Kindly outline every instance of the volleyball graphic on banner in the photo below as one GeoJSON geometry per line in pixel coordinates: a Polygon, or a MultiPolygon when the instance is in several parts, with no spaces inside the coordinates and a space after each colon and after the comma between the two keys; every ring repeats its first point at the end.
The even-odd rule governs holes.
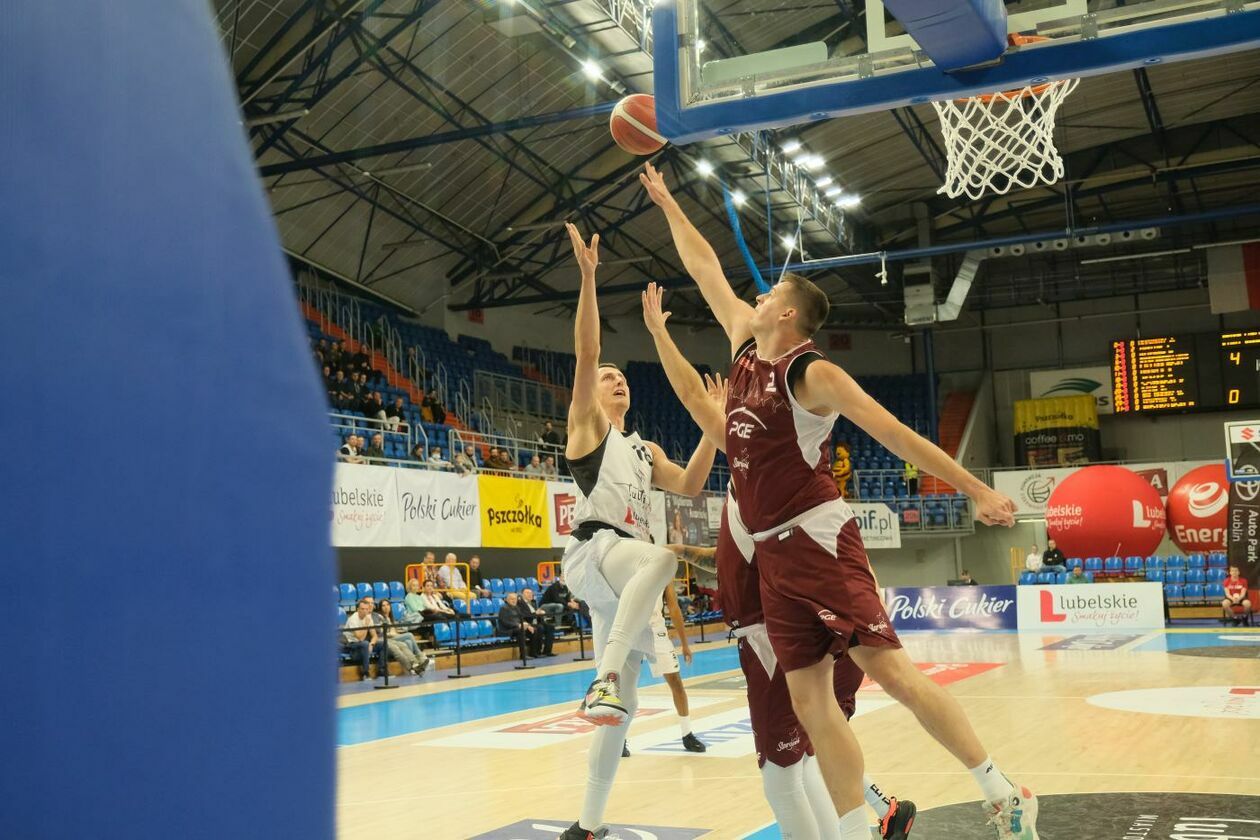
{"type": "Polygon", "coordinates": [[[1061,481],[1050,496],[1046,511],[1047,534],[1068,557],[1149,555],[1158,547],[1165,529],[1165,511],[1162,499],[1149,483],[1130,470],[1115,466],[1092,466],[1078,470],[1061,481]]]}
{"type": "Polygon", "coordinates": [[[1198,467],[1188,472],[1177,481],[1168,495],[1166,510],[1168,531],[1171,539],[1183,552],[1221,551],[1225,549],[1228,524],[1228,511],[1229,491],[1225,468],[1221,462],[1198,467]]]}

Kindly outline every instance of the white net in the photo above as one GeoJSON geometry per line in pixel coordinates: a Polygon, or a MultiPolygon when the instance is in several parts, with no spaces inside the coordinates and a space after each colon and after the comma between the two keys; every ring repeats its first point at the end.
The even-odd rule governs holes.
{"type": "Polygon", "coordinates": [[[933,102],[939,118],[946,148],[947,168],[943,185],[938,191],[952,198],[964,194],[975,200],[987,193],[1003,194],[1017,187],[1025,189],[1058,181],[1064,174],[1063,161],[1054,143],[1056,113],[1063,101],[1077,86],[1079,79],[1067,79],[988,96],[933,102]]]}

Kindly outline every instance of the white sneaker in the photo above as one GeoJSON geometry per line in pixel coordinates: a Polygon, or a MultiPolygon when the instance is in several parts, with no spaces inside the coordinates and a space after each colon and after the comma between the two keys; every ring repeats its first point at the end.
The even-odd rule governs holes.
{"type": "Polygon", "coordinates": [[[1026,787],[1013,784],[1013,790],[1005,800],[986,803],[983,807],[987,820],[987,824],[996,826],[998,840],[1039,840],[1036,825],[1038,813],[1038,802],[1036,796],[1026,787]]]}

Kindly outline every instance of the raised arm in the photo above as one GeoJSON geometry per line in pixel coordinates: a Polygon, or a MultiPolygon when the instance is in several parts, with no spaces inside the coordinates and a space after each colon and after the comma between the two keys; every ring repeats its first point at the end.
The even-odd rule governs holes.
{"type": "Polygon", "coordinates": [[[695,496],[702,491],[712,468],[717,449],[707,436],[703,436],[684,469],[670,461],[661,447],[650,441],[645,442],[653,455],[652,484],[657,488],[689,497],[695,496]]]}
{"type": "Polygon", "coordinates": [[[733,352],[751,337],[749,323],[754,309],[734,293],[723,271],[715,251],[691,222],[667,188],[662,174],[649,163],[639,177],[650,197],[665,213],[676,248],[687,272],[695,281],[702,295],[729,338],[733,352]]]}
{"type": "Polygon", "coordinates": [[[821,360],[810,363],[795,390],[796,400],[807,410],[821,414],[840,412],[896,455],[964,492],[976,502],[976,518],[988,525],[1014,525],[1015,504],[1010,498],[990,488],[960,465],[940,448],[905,425],[863,390],[851,376],[831,362],[821,360]]]}
{"type": "Polygon", "coordinates": [[[720,449],[724,449],[725,420],[723,407],[709,398],[705,384],[696,370],[685,358],[668,333],[666,322],[671,313],[662,311],[662,300],[663,290],[654,283],[650,283],[642,296],[645,325],[652,337],[669,382],[677,397],[709,440],[720,449]]]}
{"type": "Polygon", "coordinates": [[[581,274],[581,286],[574,324],[574,342],[576,361],[571,400],[567,421],[568,437],[566,456],[570,458],[580,457],[594,450],[608,431],[609,423],[599,406],[597,397],[598,368],[601,349],[600,326],[595,283],[595,274],[598,263],[599,234],[594,234],[588,247],[573,224],[566,225],[581,274]]]}

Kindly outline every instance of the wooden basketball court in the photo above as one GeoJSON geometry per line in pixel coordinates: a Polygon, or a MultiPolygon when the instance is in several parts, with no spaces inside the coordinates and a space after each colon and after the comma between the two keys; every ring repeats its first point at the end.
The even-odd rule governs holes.
{"type": "MultiPolygon", "coordinates": [[[[1133,837],[1260,838],[1260,630],[1199,629],[1070,636],[1023,633],[905,633],[904,640],[913,660],[960,699],[983,739],[1004,770],[1042,796],[1041,835],[1048,840],[1133,837]],[[1083,797],[1116,792],[1157,792],[1160,796],[1083,797]],[[1221,824],[1213,830],[1190,821],[1210,818],[1221,824]]],[[[441,672],[392,692],[364,692],[342,697],[338,714],[339,772],[337,823],[340,837],[505,838],[523,840],[553,836],[575,819],[582,799],[589,727],[570,716],[590,675],[588,665],[561,658],[555,666],[451,681],[441,672]]],[[[632,756],[622,762],[607,814],[611,825],[655,828],[612,832],[622,837],[778,838],[761,789],[734,646],[723,640],[698,645],[694,664],[684,668],[696,733],[710,746],[703,756],[681,750],[675,714],[664,684],[646,679],[629,741],[632,756]]],[[[868,773],[891,794],[916,801],[921,814],[912,836],[926,840],[987,837],[971,777],[922,731],[910,713],[870,686],[860,691],[854,728],[863,745],[868,773]]]]}

